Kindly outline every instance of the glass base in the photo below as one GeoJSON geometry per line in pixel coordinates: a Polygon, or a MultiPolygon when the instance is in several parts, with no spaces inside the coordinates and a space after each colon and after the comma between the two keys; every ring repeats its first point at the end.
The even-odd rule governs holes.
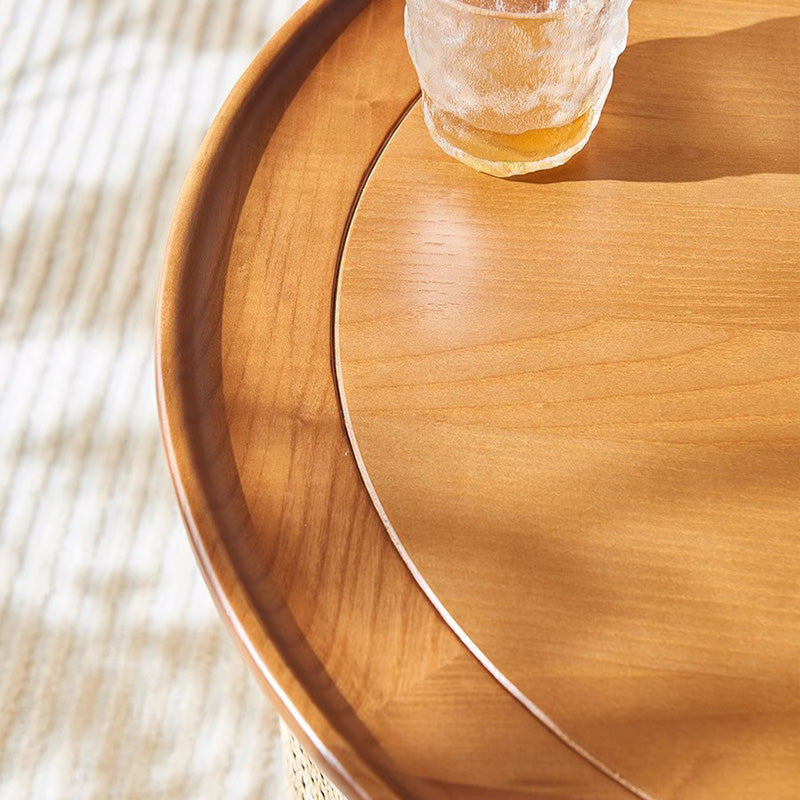
{"type": "Polygon", "coordinates": [[[585,146],[598,122],[611,85],[610,80],[599,98],[591,108],[567,125],[551,128],[535,129],[516,134],[503,133],[478,128],[439,108],[423,93],[423,108],[425,121],[432,138],[445,152],[476,170],[499,177],[505,177],[553,168],[562,165],[585,146]]]}

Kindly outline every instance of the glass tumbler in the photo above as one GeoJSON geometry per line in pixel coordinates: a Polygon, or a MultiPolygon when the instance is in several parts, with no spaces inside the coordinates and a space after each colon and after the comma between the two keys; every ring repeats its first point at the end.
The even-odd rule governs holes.
{"type": "Polygon", "coordinates": [[[555,167],[562,164],[584,147],[597,123],[612,82],[614,66],[627,41],[629,0],[406,0],[404,35],[421,84],[424,117],[432,138],[447,153],[478,170],[502,177],[555,167]]]}

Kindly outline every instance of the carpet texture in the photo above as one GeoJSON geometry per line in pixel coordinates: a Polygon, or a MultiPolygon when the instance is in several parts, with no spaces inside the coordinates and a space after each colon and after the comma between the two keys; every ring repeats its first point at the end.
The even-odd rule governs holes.
{"type": "Polygon", "coordinates": [[[286,795],[277,718],[221,625],[190,552],[167,473],[157,425],[153,373],[153,321],[159,271],[171,215],[182,181],[216,109],[258,49],[300,3],[293,0],[7,0],[0,4],[0,659],[0,797],[8,800],[91,798],[188,799],[253,798],[279,800],[286,795]]]}

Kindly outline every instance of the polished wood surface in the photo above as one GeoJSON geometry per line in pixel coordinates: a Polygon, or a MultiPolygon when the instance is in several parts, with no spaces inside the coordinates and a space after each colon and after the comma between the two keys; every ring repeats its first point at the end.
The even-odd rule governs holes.
{"type": "Polygon", "coordinates": [[[163,274],[157,329],[158,398],[167,455],[186,524],[202,570],[222,614],[259,679],[309,751],[350,798],[614,800],[645,795],[607,767],[553,735],[467,649],[429,601],[389,540],[359,475],[342,420],[332,363],[332,311],[340,248],[358,191],[386,137],[416,97],[418,87],[402,39],[402,2],[325,0],[306,5],[262,52],[234,90],[211,129],[189,177],[175,217],[163,274]]]}
{"type": "Polygon", "coordinates": [[[339,369],[346,412],[363,470],[390,528],[435,601],[487,660],[568,738],[652,796],[672,800],[793,800],[800,792],[800,3],[636,0],[631,11],[631,40],[599,127],[585,151],[563,169],[505,182],[472,172],[440,152],[428,139],[418,106],[402,122],[372,171],[355,211],[343,256],[338,307],[339,369]]]}

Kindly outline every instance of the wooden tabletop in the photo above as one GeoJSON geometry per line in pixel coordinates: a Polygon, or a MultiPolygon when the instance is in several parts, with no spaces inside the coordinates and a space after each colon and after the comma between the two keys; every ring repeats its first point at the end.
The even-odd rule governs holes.
{"type": "Polygon", "coordinates": [[[324,0],[306,6],[264,50],[234,91],[208,136],[178,208],[165,268],[159,316],[159,397],[168,455],[192,541],[219,607],[264,686],[327,772],[352,797],[718,800],[795,800],[800,790],[800,2],[636,0],[631,9],[631,38],[599,126],[586,149],[562,169],[514,180],[490,179],[448,158],[428,138],[417,101],[418,86],[404,47],[400,0],[324,0]]]}

